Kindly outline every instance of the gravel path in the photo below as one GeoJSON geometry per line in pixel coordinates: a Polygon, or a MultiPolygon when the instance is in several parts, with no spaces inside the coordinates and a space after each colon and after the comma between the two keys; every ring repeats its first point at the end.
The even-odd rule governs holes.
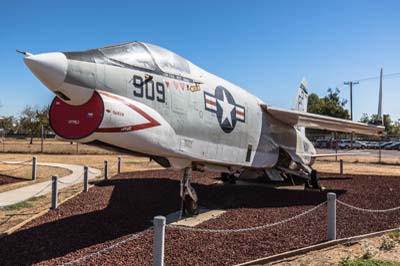
{"type": "MultiPolygon", "coordinates": [[[[97,251],[128,238],[133,234],[139,234],[114,248],[75,263],[72,265],[151,265],[152,231],[147,229],[151,224],[150,220],[156,215],[165,215],[179,209],[179,182],[180,172],[162,170],[123,174],[93,188],[87,193],[83,193],[64,204],[56,211],[51,211],[45,215],[29,223],[19,231],[2,239],[0,243],[0,265],[58,265],[97,251]]],[[[263,230],[246,233],[217,234],[179,231],[167,227],[165,257],[166,265],[230,265],[302,247],[324,241],[326,237],[326,207],[324,206],[312,213],[292,222],[263,230]]],[[[214,185],[216,175],[211,173],[195,173],[194,178],[201,205],[211,209],[226,209],[226,213],[216,219],[208,221],[198,226],[202,228],[239,228],[264,224],[281,220],[302,212],[326,200],[326,192],[318,192],[287,190],[276,190],[271,188],[228,185],[214,185]]],[[[365,208],[384,209],[400,205],[400,197],[398,191],[400,184],[400,177],[349,176],[339,177],[325,174],[321,184],[330,189],[336,191],[340,200],[365,208]]],[[[346,237],[400,226],[400,211],[384,214],[362,213],[338,205],[338,237],[346,237]]]]}

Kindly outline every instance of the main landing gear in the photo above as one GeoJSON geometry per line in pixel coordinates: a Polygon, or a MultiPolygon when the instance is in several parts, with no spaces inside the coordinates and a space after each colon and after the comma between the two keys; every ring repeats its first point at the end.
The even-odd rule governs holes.
{"type": "Polygon", "coordinates": [[[318,174],[317,176],[317,171],[313,169],[310,174],[310,179],[305,181],[305,189],[317,189],[321,190],[322,188],[320,184],[318,174]]]}
{"type": "Polygon", "coordinates": [[[221,173],[221,180],[224,182],[229,182],[231,184],[236,184],[237,177],[232,173],[233,174],[225,173],[221,173]]]}
{"type": "Polygon", "coordinates": [[[199,214],[198,199],[196,192],[192,186],[191,187],[192,169],[190,168],[185,168],[183,177],[181,180],[180,187],[181,205],[181,209],[182,215],[189,216],[193,216],[199,214]]]}

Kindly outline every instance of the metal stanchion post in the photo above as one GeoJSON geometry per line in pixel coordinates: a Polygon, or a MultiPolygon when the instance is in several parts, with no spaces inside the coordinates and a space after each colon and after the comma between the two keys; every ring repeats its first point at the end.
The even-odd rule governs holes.
{"type": "Polygon", "coordinates": [[[58,206],[58,176],[52,176],[52,190],[51,205],[51,209],[56,210],[58,206]]]}
{"type": "Polygon", "coordinates": [[[118,157],[117,168],[117,174],[120,174],[121,172],[121,157],[118,157]]]}
{"type": "Polygon", "coordinates": [[[327,209],[328,213],[327,217],[328,219],[328,223],[327,234],[328,240],[335,240],[336,238],[336,194],[331,192],[327,194],[327,209]]]}
{"type": "Polygon", "coordinates": [[[340,163],[340,175],[343,175],[343,161],[341,158],[340,163]]]}
{"type": "Polygon", "coordinates": [[[108,162],[106,159],[104,162],[104,179],[107,180],[108,180],[108,162]]]}
{"type": "Polygon", "coordinates": [[[163,216],[156,216],[153,221],[154,225],[154,232],[153,253],[153,266],[163,266],[164,264],[164,242],[165,232],[166,218],[163,216]]]}
{"type": "Polygon", "coordinates": [[[88,192],[88,167],[86,166],[84,166],[84,192],[88,192]]]}
{"type": "Polygon", "coordinates": [[[36,180],[36,166],[37,158],[34,156],[32,159],[32,180],[36,180]]]}
{"type": "Polygon", "coordinates": [[[382,148],[381,144],[382,146],[381,142],[381,138],[379,141],[379,156],[378,154],[379,158],[379,164],[383,163],[382,162],[382,148]]]}

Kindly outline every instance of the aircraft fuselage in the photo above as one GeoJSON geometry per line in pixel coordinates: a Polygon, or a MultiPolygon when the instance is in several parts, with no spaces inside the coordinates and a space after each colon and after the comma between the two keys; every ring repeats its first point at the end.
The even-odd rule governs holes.
{"type": "MultiPolygon", "coordinates": [[[[61,137],[85,143],[99,141],[113,146],[162,158],[166,158],[172,167],[183,168],[193,164],[213,170],[225,172],[244,167],[260,168],[271,168],[277,163],[280,149],[284,149],[296,161],[307,164],[311,161],[310,155],[316,152],[311,144],[299,130],[274,119],[260,109],[261,100],[239,87],[200,68],[173,53],[159,47],[142,43],[131,43],[124,47],[114,46],[81,52],[65,52],[66,67],[64,80],[58,84],[35,72],[35,67],[30,67],[43,83],[58,95],[53,102],[50,115],[53,129],[61,137]],[[131,51],[131,59],[126,51],[131,51]]],[[[27,58],[28,67],[35,60],[27,58]]],[[[62,57],[58,61],[65,61],[62,57]]]]}

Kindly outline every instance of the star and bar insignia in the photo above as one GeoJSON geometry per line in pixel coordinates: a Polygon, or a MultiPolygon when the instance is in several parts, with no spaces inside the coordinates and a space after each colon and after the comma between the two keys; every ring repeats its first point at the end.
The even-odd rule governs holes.
{"type": "Polygon", "coordinates": [[[221,86],[217,86],[214,95],[208,92],[204,92],[205,107],[206,110],[216,114],[219,124],[221,128],[225,133],[229,133],[233,131],[238,121],[239,122],[245,123],[245,108],[242,106],[236,103],[233,97],[229,91],[225,88],[221,86]]]}

